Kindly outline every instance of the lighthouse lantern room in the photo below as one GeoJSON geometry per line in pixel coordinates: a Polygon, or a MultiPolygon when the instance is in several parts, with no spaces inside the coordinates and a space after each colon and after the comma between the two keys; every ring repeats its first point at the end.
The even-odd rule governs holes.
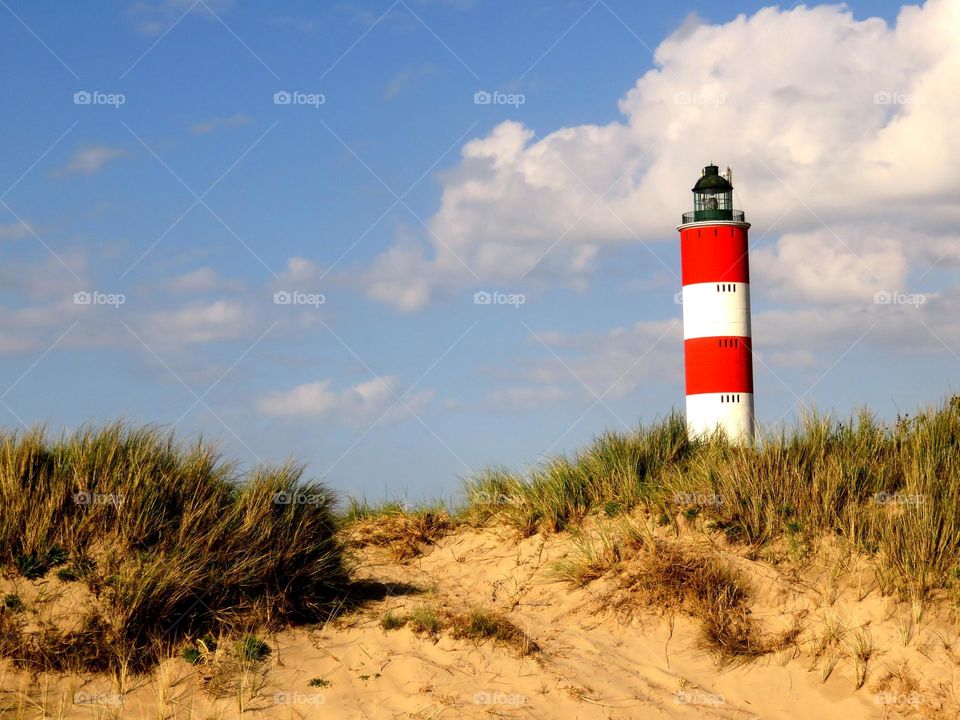
{"type": "Polygon", "coordinates": [[[704,437],[720,431],[736,444],[752,443],[754,433],[754,409],[748,249],[748,224],[742,211],[734,210],[732,202],[733,189],[731,172],[721,175],[717,166],[707,165],[693,188],[695,210],[683,214],[680,227],[686,396],[686,415],[688,434],[692,437],[704,437]]]}

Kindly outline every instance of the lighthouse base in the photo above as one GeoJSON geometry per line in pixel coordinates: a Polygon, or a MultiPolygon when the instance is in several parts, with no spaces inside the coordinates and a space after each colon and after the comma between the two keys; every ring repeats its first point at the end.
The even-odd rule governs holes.
{"type": "Polygon", "coordinates": [[[686,422],[689,439],[703,439],[711,436],[719,431],[725,435],[730,442],[740,445],[751,445],[754,440],[754,399],[752,393],[704,393],[686,396],[686,422]]]}

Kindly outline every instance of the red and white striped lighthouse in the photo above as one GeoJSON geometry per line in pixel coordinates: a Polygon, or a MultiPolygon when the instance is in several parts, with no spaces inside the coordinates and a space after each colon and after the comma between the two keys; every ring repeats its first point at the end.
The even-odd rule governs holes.
{"type": "Polygon", "coordinates": [[[694,187],[694,210],[684,214],[679,230],[681,237],[682,291],[686,391],[686,418],[688,433],[691,438],[709,436],[719,429],[733,442],[743,444],[752,443],[754,435],[754,408],[748,252],[748,224],[743,212],[732,209],[732,174],[721,175],[717,166],[707,165],[694,187]]]}

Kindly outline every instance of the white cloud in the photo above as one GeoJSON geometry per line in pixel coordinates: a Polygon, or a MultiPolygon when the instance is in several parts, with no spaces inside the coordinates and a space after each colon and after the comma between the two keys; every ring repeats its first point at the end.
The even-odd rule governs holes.
{"type": "Polygon", "coordinates": [[[199,343],[238,339],[249,335],[252,327],[256,327],[252,310],[239,301],[222,299],[206,303],[194,303],[176,310],[151,312],[142,318],[142,327],[147,343],[168,344],[199,343]]]}
{"type": "Polygon", "coordinates": [[[337,419],[354,426],[366,425],[375,421],[382,415],[384,420],[397,420],[413,412],[417,412],[432,400],[435,392],[428,390],[404,396],[398,387],[398,379],[393,376],[383,376],[337,391],[333,389],[331,380],[324,380],[298,385],[287,391],[271,393],[258,401],[257,406],[264,414],[280,417],[337,419]],[[404,402],[398,404],[397,399],[402,397],[404,402]]]}
{"type": "Polygon", "coordinates": [[[875,292],[907,288],[908,259],[902,236],[891,234],[889,228],[864,226],[840,226],[782,235],[774,246],[753,251],[750,258],[752,275],[762,279],[761,288],[766,297],[803,303],[872,302],[875,292]]]}
{"type": "MultiPolygon", "coordinates": [[[[564,285],[590,276],[597,253],[622,243],[677,242],[674,226],[691,201],[689,190],[700,168],[710,159],[735,167],[738,195],[758,233],[791,235],[758,270],[774,269],[799,251],[799,234],[814,234],[816,252],[856,271],[857,293],[903,276],[908,253],[897,230],[909,227],[933,235],[956,218],[954,192],[960,178],[960,140],[952,121],[960,112],[960,62],[960,1],[932,0],[922,7],[904,6],[894,26],[876,18],[857,21],[845,6],[767,8],[721,25],[688,23],[656,48],[656,68],[643,75],[619,103],[623,121],[562,128],[541,137],[519,122],[504,122],[463,147],[461,163],[443,177],[442,201],[422,246],[403,236],[363,275],[369,295],[406,311],[422,308],[434,294],[480,283],[546,276],[564,285]],[[893,261],[893,267],[863,277],[861,264],[821,233],[824,223],[854,232],[887,224],[887,238],[880,246],[850,245],[866,264],[893,261]]],[[[816,282],[794,288],[800,294],[818,293],[816,282]]]]}
{"type": "Polygon", "coordinates": [[[385,88],[383,95],[383,100],[388,101],[394,99],[403,93],[419,80],[430,75],[436,74],[438,67],[432,63],[425,63],[420,65],[410,64],[401,69],[390,81],[385,88]]]}
{"type": "Polygon", "coordinates": [[[207,134],[217,130],[242,126],[252,124],[253,120],[248,116],[238,112],[231,116],[213,118],[197,123],[191,127],[191,132],[196,135],[207,134]]]}
{"type": "Polygon", "coordinates": [[[64,166],[54,169],[52,173],[54,177],[61,177],[73,174],[93,175],[104,167],[110,161],[128,156],[128,153],[119,149],[101,145],[79,147],[64,166]]]}
{"type": "Polygon", "coordinates": [[[18,221],[10,224],[0,224],[0,239],[20,239],[31,235],[31,226],[26,221],[18,221]]]}
{"type": "Polygon", "coordinates": [[[172,278],[162,283],[163,287],[170,292],[177,294],[192,294],[207,293],[220,290],[237,289],[243,284],[235,280],[229,280],[221,278],[217,271],[207,265],[172,278]]]}
{"type": "Polygon", "coordinates": [[[227,10],[233,5],[233,0],[205,0],[201,3],[194,0],[137,0],[126,9],[125,14],[137,31],[147,35],[159,35],[170,29],[172,25],[188,14],[196,14],[210,16],[214,13],[218,14],[227,10]]]}

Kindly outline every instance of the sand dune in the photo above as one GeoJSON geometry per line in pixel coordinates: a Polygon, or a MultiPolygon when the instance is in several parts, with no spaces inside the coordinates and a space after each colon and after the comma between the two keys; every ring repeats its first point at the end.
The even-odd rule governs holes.
{"type": "Polygon", "coordinates": [[[813,565],[802,573],[786,573],[767,562],[746,559],[728,550],[720,550],[749,580],[756,598],[751,618],[770,631],[800,619],[803,629],[795,644],[750,662],[723,665],[701,647],[697,623],[683,614],[613,611],[610,600],[615,581],[610,574],[576,590],[556,578],[551,567],[573,550],[570,534],[536,536],[519,541],[504,529],[463,529],[440,540],[421,556],[400,564],[380,547],[360,550],[360,576],[393,588],[393,593],[323,626],[299,628],[270,637],[272,651],[266,661],[243,667],[224,658],[193,666],[179,658],[168,659],[150,678],[28,676],[5,665],[1,679],[3,717],[392,718],[828,718],[957,717],[954,674],[959,660],[950,644],[956,629],[928,607],[917,624],[910,616],[918,611],[879,594],[867,568],[850,564],[842,575],[813,565]],[[381,621],[386,614],[400,616],[420,606],[450,613],[481,607],[501,613],[534,640],[540,650],[524,654],[508,644],[454,637],[443,628],[434,636],[403,627],[385,631],[381,621]],[[843,636],[830,641],[830,628],[843,628],[843,636]]]}

